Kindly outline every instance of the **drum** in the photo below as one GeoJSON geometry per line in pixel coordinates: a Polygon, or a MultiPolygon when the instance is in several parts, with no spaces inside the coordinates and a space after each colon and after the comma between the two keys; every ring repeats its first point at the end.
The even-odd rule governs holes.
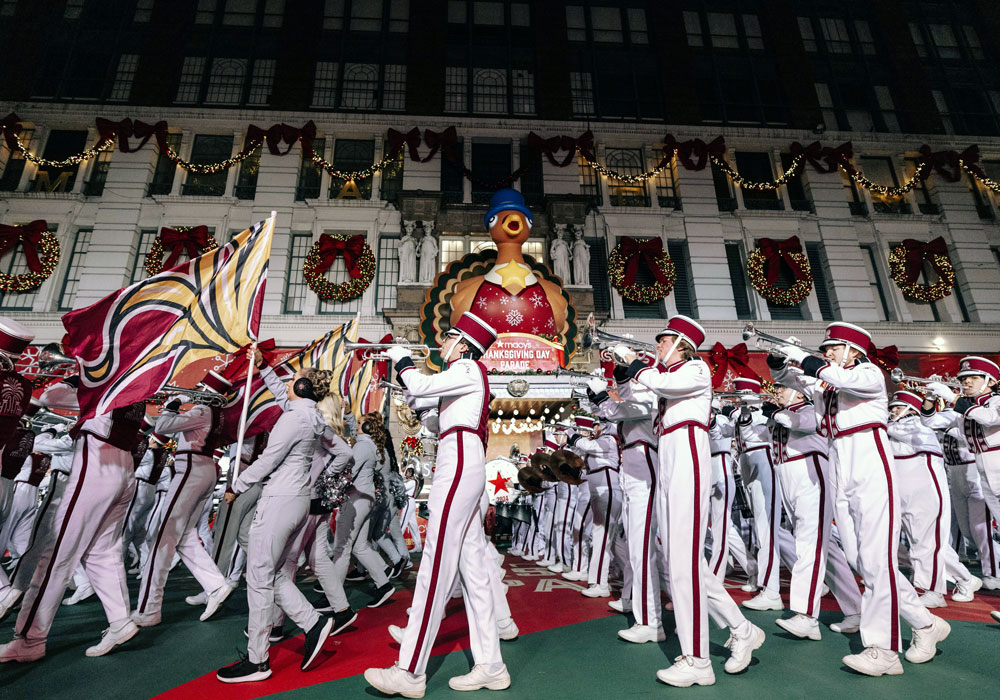
{"type": "Polygon", "coordinates": [[[486,488],[491,505],[498,505],[504,501],[510,502],[514,495],[512,490],[505,482],[509,480],[517,484],[517,465],[513,461],[502,457],[488,461],[485,466],[485,470],[487,483],[486,488]]]}
{"type": "Polygon", "coordinates": [[[524,503],[514,506],[512,515],[513,519],[522,522],[527,523],[531,523],[533,509],[530,504],[524,503]]]}
{"type": "Polygon", "coordinates": [[[509,502],[501,502],[496,504],[495,508],[497,517],[500,518],[510,519],[512,516],[512,508],[509,502]]]}

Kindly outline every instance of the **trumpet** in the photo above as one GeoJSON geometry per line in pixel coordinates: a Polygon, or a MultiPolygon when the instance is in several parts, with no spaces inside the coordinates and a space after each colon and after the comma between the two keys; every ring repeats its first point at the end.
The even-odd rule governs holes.
{"type": "Polygon", "coordinates": [[[361,351],[365,353],[363,357],[365,361],[382,361],[391,359],[386,354],[377,352],[369,355],[366,351],[373,351],[384,350],[391,347],[403,347],[410,351],[413,355],[419,359],[428,359],[430,355],[430,347],[423,345],[411,344],[407,342],[377,343],[365,343],[345,341],[343,345],[345,351],[351,352],[361,351]]]}
{"type": "Polygon", "coordinates": [[[890,371],[890,378],[892,382],[897,383],[907,382],[926,385],[930,383],[937,382],[957,391],[959,391],[963,388],[959,382],[947,382],[939,379],[927,378],[905,375],[901,369],[897,367],[890,371]]]}
{"type": "Polygon", "coordinates": [[[162,390],[153,396],[153,400],[158,402],[161,401],[165,403],[179,396],[186,396],[191,404],[212,406],[221,408],[227,404],[227,397],[218,393],[193,389],[187,389],[170,385],[162,387],[162,390]]]}
{"type": "Polygon", "coordinates": [[[555,424],[556,429],[564,431],[567,430],[575,430],[581,432],[585,432],[592,433],[594,428],[588,428],[577,425],[574,423],[563,422],[559,422],[555,424]]]}
{"type": "Polygon", "coordinates": [[[562,376],[588,379],[599,378],[605,378],[584,371],[561,368],[557,368],[554,373],[557,376],[562,376]]]}
{"type": "Polygon", "coordinates": [[[76,365],[76,359],[67,355],[62,352],[61,347],[58,343],[53,342],[46,345],[39,351],[38,360],[37,360],[39,369],[45,372],[51,372],[63,365],[76,365]]]}
{"type": "Polygon", "coordinates": [[[380,380],[378,384],[379,388],[390,392],[394,394],[401,394],[405,389],[401,386],[385,380],[380,380]]]}
{"type": "Polygon", "coordinates": [[[744,328],[742,334],[743,341],[747,341],[754,339],[757,348],[766,349],[772,354],[778,357],[786,357],[779,349],[783,346],[790,345],[801,349],[812,356],[825,359],[825,355],[816,350],[807,347],[798,342],[794,342],[757,330],[753,323],[747,323],[744,328]]]}

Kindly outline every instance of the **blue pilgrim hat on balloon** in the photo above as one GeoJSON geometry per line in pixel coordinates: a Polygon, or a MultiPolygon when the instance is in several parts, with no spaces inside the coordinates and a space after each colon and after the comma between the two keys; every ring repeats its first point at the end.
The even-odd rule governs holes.
{"type": "Polygon", "coordinates": [[[496,214],[500,212],[513,210],[523,213],[529,223],[533,223],[532,214],[525,204],[524,196],[519,192],[513,189],[506,188],[497,191],[491,198],[490,207],[484,218],[484,226],[488,231],[490,228],[489,220],[496,214]]]}

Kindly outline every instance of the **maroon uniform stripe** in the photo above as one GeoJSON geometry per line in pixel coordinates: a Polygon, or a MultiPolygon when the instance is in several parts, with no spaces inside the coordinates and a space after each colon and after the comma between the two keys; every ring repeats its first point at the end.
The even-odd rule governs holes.
{"type": "Polygon", "coordinates": [[[768,451],[764,453],[768,460],[770,467],[771,489],[771,506],[769,516],[770,546],[768,552],[768,558],[763,581],[765,588],[770,578],[774,563],[774,557],[777,546],[775,535],[777,525],[775,521],[778,502],[776,483],[776,476],[773,463],[770,452],[768,451]]]}
{"type": "Polygon", "coordinates": [[[713,575],[718,575],[719,570],[727,556],[728,549],[727,544],[727,531],[729,516],[729,474],[727,471],[725,452],[721,454],[724,478],[723,480],[724,486],[724,505],[722,523],[722,529],[720,539],[721,543],[716,543],[717,560],[713,569],[713,575]]]}
{"type": "Polygon", "coordinates": [[[823,472],[817,455],[813,455],[812,459],[814,468],[816,472],[819,488],[818,530],[814,554],[814,562],[811,576],[808,603],[808,615],[815,618],[818,614],[817,602],[814,598],[819,581],[820,569],[820,561],[824,545],[825,511],[825,500],[826,486],[823,472]]]}
{"type": "Polygon", "coordinates": [[[883,467],[886,479],[888,497],[887,501],[889,510],[889,521],[887,537],[888,541],[888,562],[891,591],[891,604],[890,608],[891,622],[891,637],[892,651],[900,651],[898,592],[896,580],[896,572],[894,532],[893,523],[895,519],[895,514],[893,500],[893,487],[891,470],[882,441],[879,428],[872,432],[883,467]]]}
{"type": "Polygon", "coordinates": [[[642,585],[641,589],[642,595],[639,604],[643,625],[648,625],[649,612],[647,602],[649,582],[649,556],[650,540],[652,536],[651,527],[652,516],[655,505],[656,471],[652,461],[648,445],[642,444],[651,479],[643,533],[644,539],[642,553],[642,585]]]}
{"type": "Polygon", "coordinates": [[[938,507],[935,523],[934,532],[935,542],[932,569],[931,586],[931,590],[935,590],[940,572],[938,562],[942,544],[941,537],[941,522],[943,515],[943,504],[944,506],[942,491],[931,462],[932,455],[928,453],[925,455],[927,467],[934,486],[937,497],[938,507]]]}
{"type": "Polygon", "coordinates": [[[693,476],[693,492],[692,496],[693,518],[691,531],[692,541],[691,557],[692,575],[692,589],[693,599],[692,603],[693,617],[692,634],[693,638],[692,648],[696,656],[703,657],[701,639],[702,635],[700,615],[701,576],[701,556],[699,544],[699,533],[701,516],[700,487],[700,466],[698,450],[694,432],[694,426],[688,426],[689,446],[692,458],[693,476]]]}

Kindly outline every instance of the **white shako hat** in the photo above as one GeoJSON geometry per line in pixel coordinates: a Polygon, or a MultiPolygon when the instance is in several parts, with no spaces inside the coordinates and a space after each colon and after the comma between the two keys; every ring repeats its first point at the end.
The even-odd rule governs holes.
{"type": "Polygon", "coordinates": [[[0,317],[0,352],[17,361],[22,353],[35,338],[35,334],[15,320],[5,317],[0,317]]]}
{"type": "Polygon", "coordinates": [[[871,355],[872,341],[870,333],[862,327],[853,324],[842,322],[837,322],[827,325],[825,338],[820,345],[820,350],[830,345],[843,344],[854,348],[866,356],[871,355]]]}
{"type": "Polygon", "coordinates": [[[658,343],[662,337],[668,335],[678,336],[687,341],[696,351],[704,341],[706,335],[703,328],[695,320],[683,315],[675,315],[669,319],[666,327],[655,336],[658,343]]]}
{"type": "Polygon", "coordinates": [[[986,358],[978,356],[968,356],[961,359],[960,364],[960,368],[957,376],[960,378],[965,376],[978,375],[982,375],[995,380],[1000,380],[1000,367],[992,361],[986,358]]]}
{"type": "Polygon", "coordinates": [[[477,349],[481,354],[485,353],[497,339],[498,335],[497,331],[485,321],[471,312],[464,312],[457,322],[447,331],[446,335],[458,335],[466,342],[477,349]]]}

